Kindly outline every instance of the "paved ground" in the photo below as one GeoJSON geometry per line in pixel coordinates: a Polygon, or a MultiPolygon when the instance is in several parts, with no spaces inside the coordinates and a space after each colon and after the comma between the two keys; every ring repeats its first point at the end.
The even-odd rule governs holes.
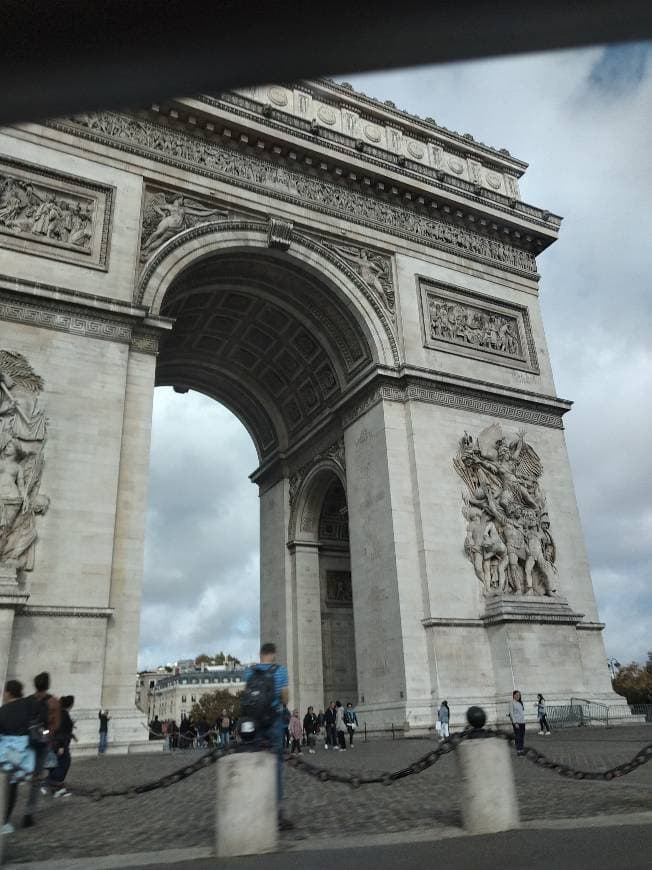
{"type": "Polygon", "coordinates": [[[351,867],[357,870],[395,870],[400,867],[415,870],[430,870],[434,867],[443,867],[447,870],[465,870],[475,867],[485,870],[551,870],[613,870],[620,867],[629,870],[650,870],[652,849],[652,825],[572,831],[516,831],[490,836],[457,838],[433,842],[354,848],[344,851],[324,850],[310,852],[288,853],[217,861],[213,859],[169,865],[169,870],[292,870],[331,870],[335,866],[351,867]]]}
{"type": "MultiPolygon", "coordinates": [[[[215,766],[169,788],[132,798],[116,798],[95,802],[85,798],[42,799],[36,826],[7,837],[5,861],[18,862],[209,846],[213,843],[215,766]]],[[[321,783],[292,768],[286,772],[287,812],[296,822],[296,831],[283,836],[283,847],[291,849],[308,839],[312,845],[330,846],[335,836],[408,831],[415,833],[442,830],[461,824],[456,759],[448,755],[431,769],[390,786],[374,785],[355,790],[332,783],[321,783]]],[[[593,783],[570,781],[514,757],[513,762],[523,820],[630,813],[652,809],[652,763],[617,781],[593,783]]],[[[554,734],[550,739],[531,735],[527,740],[553,758],[583,769],[604,769],[632,757],[640,746],[652,742],[651,726],[608,729],[575,729],[554,734]]],[[[74,761],[69,780],[80,785],[98,785],[107,788],[155,779],[197,756],[195,752],[104,758],[74,761]]],[[[322,765],[356,771],[381,771],[402,768],[432,748],[433,741],[401,740],[362,743],[344,754],[321,750],[308,759],[322,765]]],[[[21,820],[21,803],[15,812],[15,821],[21,820]]]]}

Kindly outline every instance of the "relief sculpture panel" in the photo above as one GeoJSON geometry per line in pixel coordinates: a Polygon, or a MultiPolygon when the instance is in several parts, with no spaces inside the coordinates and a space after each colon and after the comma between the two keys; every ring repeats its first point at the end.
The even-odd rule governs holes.
{"type": "Polygon", "coordinates": [[[0,565],[11,572],[31,571],[34,566],[35,545],[37,538],[37,518],[48,511],[49,498],[39,492],[44,462],[44,450],[47,434],[47,420],[39,405],[39,397],[44,383],[21,354],[6,350],[0,350],[0,565]]]}
{"type": "Polygon", "coordinates": [[[165,191],[160,189],[146,188],[144,198],[141,232],[141,261],[145,261],[166,242],[188,228],[227,217],[228,213],[225,209],[202,203],[197,200],[176,192],[165,191]]]}
{"type": "Polygon", "coordinates": [[[0,159],[0,246],[102,269],[107,266],[110,223],[114,189],[66,175],[52,172],[8,159],[0,159]]]}
{"type": "Polygon", "coordinates": [[[504,431],[497,422],[481,431],[475,438],[466,432],[460,440],[457,454],[453,461],[455,469],[466,485],[462,510],[467,523],[464,551],[486,595],[501,594],[554,596],[557,582],[556,552],[544,495],[539,484],[543,469],[539,456],[527,442],[523,431],[512,433],[504,431]]]}
{"type": "Polygon", "coordinates": [[[538,363],[527,309],[445,285],[438,286],[422,282],[421,287],[424,343],[427,347],[538,373],[538,363]]]}

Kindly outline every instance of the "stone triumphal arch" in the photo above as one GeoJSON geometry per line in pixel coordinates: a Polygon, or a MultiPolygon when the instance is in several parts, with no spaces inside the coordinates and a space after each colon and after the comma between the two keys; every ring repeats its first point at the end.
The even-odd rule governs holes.
{"type": "Polygon", "coordinates": [[[112,709],[115,743],[128,747],[144,737],[134,698],[152,397],[155,384],[199,390],[232,409],[251,433],[260,462],[252,477],[261,494],[261,634],[276,641],[290,668],[292,703],[319,706],[335,695],[356,699],[369,728],[394,723],[415,731],[431,723],[435,704],[446,696],[456,717],[473,701],[497,715],[514,686],[554,698],[611,699],[601,633],[565,448],[562,420],[571,403],[556,397],[539,307],[536,256],[557,238],[561,218],[522,201],[517,184],[527,165],[510,155],[326,80],[178,100],[137,111],[88,114],[3,129],[0,139],[0,670],[25,680],[46,667],[60,690],[75,694],[85,738],[92,738],[99,705],[112,709]]]}

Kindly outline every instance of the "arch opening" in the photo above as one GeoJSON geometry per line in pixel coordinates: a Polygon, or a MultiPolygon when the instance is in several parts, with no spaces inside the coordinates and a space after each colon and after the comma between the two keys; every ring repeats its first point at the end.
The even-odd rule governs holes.
{"type": "Polygon", "coordinates": [[[160,314],[174,321],[171,332],[162,340],[157,367],[156,385],[169,385],[182,392],[192,388],[219,400],[239,417],[252,436],[261,462],[278,451],[284,451],[328,416],[346,389],[374,363],[374,348],[364,322],[345,293],[312,267],[280,251],[238,245],[192,259],[170,282],[160,303],[160,314]]]}

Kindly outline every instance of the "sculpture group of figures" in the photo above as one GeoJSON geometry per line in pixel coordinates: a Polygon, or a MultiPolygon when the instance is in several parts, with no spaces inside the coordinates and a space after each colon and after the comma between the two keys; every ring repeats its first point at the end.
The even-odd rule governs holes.
{"type": "Polygon", "coordinates": [[[505,434],[499,424],[493,424],[479,433],[475,439],[466,432],[460,440],[454,466],[469,490],[463,494],[463,514],[468,523],[464,549],[487,595],[508,593],[552,596],[555,592],[556,554],[544,497],[538,484],[543,470],[538,454],[526,443],[524,432],[505,434]]]}
{"type": "Polygon", "coordinates": [[[166,242],[184,230],[202,223],[206,223],[228,215],[224,209],[209,208],[181,195],[167,195],[162,192],[147,193],[143,215],[141,259],[146,260],[166,242]]]}
{"type": "Polygon", "coordinates": [[[52,191],[40,190],[30,183],[13,177],[0,175],[0,226],[18,234],[28,234],[86,250],[91,247],[94,205],[90,200],[83,203],[65,196],[58,196],[52,191]]]}
{"type": "Polygon", "coordinates": [[[21,354],[0,349],[0,562],[17,570],[31,571],[34,566],[34,553],[37,536],[35,517],[46,512],[49,506],[49,499],[40,493],[40,489],[44,458],[43,454],[47,432],[47,422],[43,411],[39,409],[38,399],[44,383],[21,354]]]}
{"type": "Polygon", "coordinates": [[[430,310],[431,338],[450,341],[488,350],[497,351],[512,356],[520,355],[521,349],[515,320],[496,313],[482,311],[471,306],[465,306],[457,303],[430,299],[430,310]]]}

